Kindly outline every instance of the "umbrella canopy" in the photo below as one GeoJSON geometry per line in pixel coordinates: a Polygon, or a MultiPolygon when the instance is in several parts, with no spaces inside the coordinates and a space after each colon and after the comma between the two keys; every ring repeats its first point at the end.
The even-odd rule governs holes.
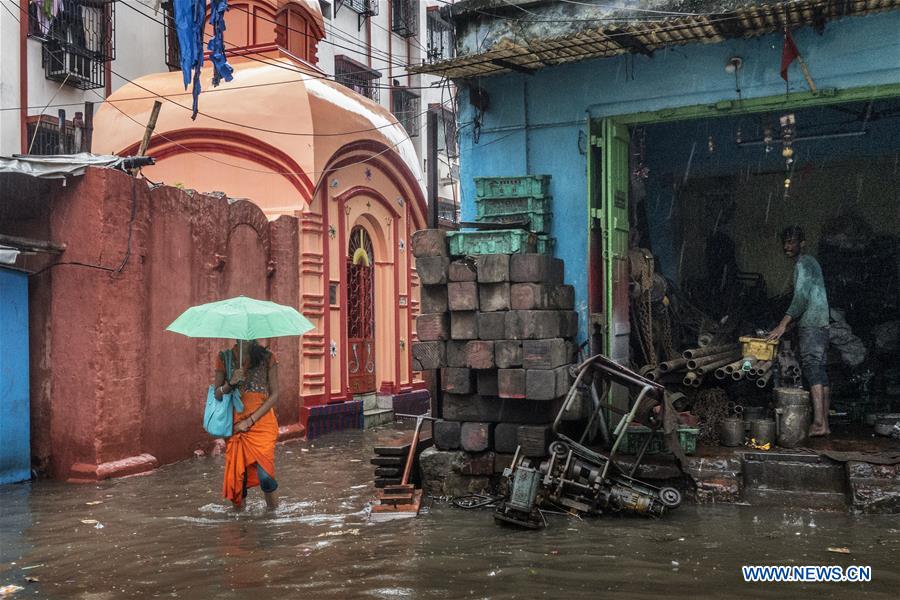
{"type": "Polygon", "coordinates": [[[241,296],[231,299],[195,306],[188,309],[165,329],[191,337],[224,338],[245,340],[301,335],[314,328],[313,324],[294,308],[271,302],[241,296]]]}

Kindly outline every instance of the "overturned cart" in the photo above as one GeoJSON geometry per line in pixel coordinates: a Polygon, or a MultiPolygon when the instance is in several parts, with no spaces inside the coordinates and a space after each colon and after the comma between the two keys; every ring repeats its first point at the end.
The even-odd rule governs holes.
{"type": "Polygon", "coordinates": [[[652,436],[648,436],[628,471],[619,467],[615,460],[617,451],[626,434],[627,428],[633,421],[666,432],[667,445],[680,460],[684,457],[674,435],[676,416],[662,386],[643,377],[598,354],[586,360],[576,367],[575,379],[553,424],[553,432],[557,439],[550,446],[550,457],[539,464],[534,464],[517,450],[510,465],[503,474],[508,480],[508,495],[499,503],[495,513],[496,520],[530,528],[539,528],[545,523],[540,509],[559,509],[587,515],[597,515],[607,512],[624,512],[658,517],[681,504],[681,493],[673,487],[654,487],[633,477],[642,460],[652,436]],[[592,410],[584,428],[576,440],[561,431],[563,416],[580,395],[591,399],[592,410]],[[626,387],[632,396],[628,410],[617,410],[607,401],[614,383],[626,387]],[[606,422],[606,411],[618,412],[623,415],[609,438],[606,422]],[[595,434],[607,450],[590,448],[587,444],[595,434]]]}

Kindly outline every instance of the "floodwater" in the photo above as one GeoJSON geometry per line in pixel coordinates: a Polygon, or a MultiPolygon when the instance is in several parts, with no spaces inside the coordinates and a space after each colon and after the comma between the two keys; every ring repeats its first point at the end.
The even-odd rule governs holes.
{"type": "Polygon", "coordinates": [[[161,468],[151,475],[80,486],[46,482],[0,487],[0,585],[23,586],[12,598],[73,598],[97,600],[137,597],[203,598],[403,598],[568,598],[731,597],[895,597],[900,585],[900,519],[729,505],[705,506],[685,505],[661,520],[610,517],[583,521],[550,514],[546,530],[534,532],[495,525],[489,510],[462,510],[434,500],[417,519],[369,524],[367,509],[372,498],[370,454],[376,433],[350,432],[279,447],[275,459],[283,506],[268,514],[258,489],[252,490],[246,513],[234,514],[219,497],[223,458],[200,458],[161,468]],[[871,565],[872,583],[744,584],[739,569],[744,565],[871,565]],[[832,552],[828,548],[846,548],[850,554],[832,552]]]}

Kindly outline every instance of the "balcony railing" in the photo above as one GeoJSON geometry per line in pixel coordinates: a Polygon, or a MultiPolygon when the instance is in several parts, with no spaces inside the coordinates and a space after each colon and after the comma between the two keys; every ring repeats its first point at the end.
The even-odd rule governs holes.
{"type": "Polygon", "coordinates": [[[42,58],[46,78],[80,89],[102,88],[105,84],[105,64],[115,58],[115,0],[63,0],[58,3],[30,3],[29,8],[29,35],[43,42],[42,58]]]}
{"type": "Polygon", "coordinates": [[[378,85],[381,75],[379,71],[372,69],[361,63],[343,55],[335,55],[335,81],[376,102],[380,102],[380,89],[378,85]]]}
{"type": "Polygon", "coordinates": [[[429,7],[426,13],[427,45],[427,51],[426,62],[432,63],[448,59],[453,57],[455,52],[455,46],[453,26],[442,18],[437,7],[429,7]]]}
{"type": "Polygon", "coordinates": [[[418,34],[419,28],[418,22],[419,18],[419,0],[395,0],[392,6],[392,22],[391,31],[405,38],[409,38],[418,34]]]}
{"type": "Polygon", "coordinates": [[[168,0],[161,3],[161,7],[163,11],[165,25],[164,29],[165,59],[166,64],[171,71],[176,71],[181,70],[181,61],[179,41],[175,24],[174,11],[174,0],[168,0]]]}
{"type": "Polygon", "coordinates": [[[420,106],[420,99],[418,95],[411,91],[405,88],[396,87],[392,89],[392,112],[400,123],[403,125],[410,137],[415,137],[419,135],[420,106]]]}
{"type": "Polygon", "coordinates": [[[71,123],[66,120],[61,129],[59,120],[47,115],[42,115],[27,124],[27,155],[47,155],[70,154],[79,152],[83,149],[77,147],[75,129],[71,123]]]}
{"type": "Polygon", "coordinates": [[[345,6],[360,15],[367,16],[373,16],[379,14],[379,0],[337,0],[335,3],[335,13],[340,7],[345,6]]]}

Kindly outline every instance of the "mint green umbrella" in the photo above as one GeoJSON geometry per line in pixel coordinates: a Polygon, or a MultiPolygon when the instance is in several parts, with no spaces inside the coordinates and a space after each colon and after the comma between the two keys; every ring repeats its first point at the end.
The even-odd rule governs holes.
{"type": "Polygon", "coordinates": [[[231,299],[190,307],[165,329],[191,337],[220,338],[248,340],[287,336],[299,336],[314,328],[313,324],[294,308],[276,303],[241,296],[231,299]]]}

